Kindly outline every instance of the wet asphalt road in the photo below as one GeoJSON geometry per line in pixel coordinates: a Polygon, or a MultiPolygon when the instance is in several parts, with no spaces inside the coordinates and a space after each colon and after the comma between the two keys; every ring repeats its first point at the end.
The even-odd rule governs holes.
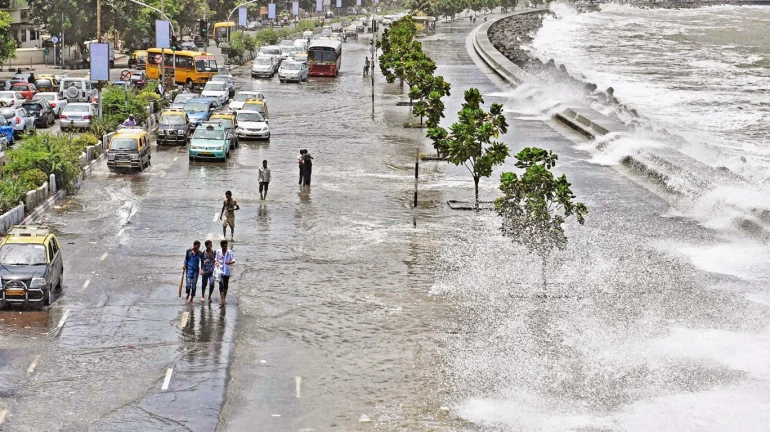
{"type": "MultiPolygon", "coordinates": [[[[371,117],[370,82],[359,73],[369,47],[364,39],[346,44],[339,78],[316,78],[302,84],[281,84],[276,80],[251,80],[247,74],[238,77],[239,90],[259,90],[267,94],[272,134],[270,142],[244,142],[226,164],[188,162],[185,148],[153,148],[152,168],[140,174],[113,174],[101,162],[76,195],[43,219],[55,229],[65,251],[65,281],[62,293],[51,309],[40,311],[2,311],[0,317],[0,408],[6,415],[2,431],[113,431],[160,430],[164,431],[425,430],[436,430],[449,423],[436,400],[443,387],[434,356],[437,343],[431,321],[445,307],[427,294],[431,284],[430,252],[433,244],[430,231],[412,228],[413,163],[421,132],[401,128],[407,109],[393,106],[398,86],[384,86],[377,71],[378,113],[371,117]],[[216,219],[226,190],[232,190],[242,209],[236,214],[235,259],[228,306],[216,302],[188,306],[177,295],[183,256],[194,240],[221,240],[221,223],[216,219]],[[300,148],[308,148],[315,158],[312,188],[306,191],[298,188],[296,157],[300,148]],[[257,190],[257,168],[267,158],[274,174],[267,201],[260,202],[257,190]]],[[[447,210],[435,205],[441,193],[427,191],[419,217],[438,220],[447,210]]],[[[446,47],[461,57],[465,51],[464,39],[470,27],[464,23],[457,28],[453,45],[446,47]]]]}

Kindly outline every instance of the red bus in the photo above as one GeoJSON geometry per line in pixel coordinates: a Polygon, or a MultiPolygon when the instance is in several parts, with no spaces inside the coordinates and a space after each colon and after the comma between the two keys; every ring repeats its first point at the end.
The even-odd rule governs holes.
{"type": "Polygon", "coordinates": [[[316,40],[312,41],[308,49],[308,63],[310,76],[330,76],[335,77],[338,75],[341,64],[341,60],[342,42],[335,40],[316,40]]]}

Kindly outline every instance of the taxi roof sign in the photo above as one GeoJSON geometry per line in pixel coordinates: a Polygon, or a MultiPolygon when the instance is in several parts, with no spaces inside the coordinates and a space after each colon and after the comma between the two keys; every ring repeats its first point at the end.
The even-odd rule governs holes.
{"type": "Polygon", "coordinates": [[[29,237],[44,237],[51,233],[47,225],[18,225],[11,228],[8,232],[8,236],[29,237]]]}

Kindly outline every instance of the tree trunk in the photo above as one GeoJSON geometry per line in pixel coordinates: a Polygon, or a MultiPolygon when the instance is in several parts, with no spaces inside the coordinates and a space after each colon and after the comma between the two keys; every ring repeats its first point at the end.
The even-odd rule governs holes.
{"type": "Polygon", "coordinates": [[[478,176],[474,176],[475,194],[475,209],[478,213],[479,209],[479,182],[480,178],[478,176]]]}

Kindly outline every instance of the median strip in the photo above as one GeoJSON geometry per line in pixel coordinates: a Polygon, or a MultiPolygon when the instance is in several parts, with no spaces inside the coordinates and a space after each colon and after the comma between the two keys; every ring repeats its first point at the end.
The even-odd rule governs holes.
{"type": "Polygon", "coordinates": [[[164,391],[168,390],[168,389],[173,371],[173,368],[169,368],[166,373],[164,381],[162,387],[162,391],[164,391]]]}

